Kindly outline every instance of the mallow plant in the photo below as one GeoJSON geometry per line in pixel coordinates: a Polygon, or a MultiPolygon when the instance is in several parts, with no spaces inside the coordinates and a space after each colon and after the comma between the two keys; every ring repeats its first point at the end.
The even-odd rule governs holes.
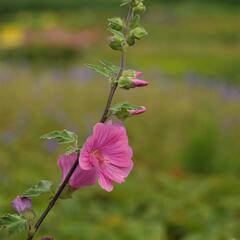
{"type": "MultiPolygon", "coordinates": [[[[42,180],[15,198],[10,204],[15,212],[6,214],[0,218],[0,229],[4,229],[8,230],[9,234],[18,234],[20,230],[25,230],[27,240],[34,239],[38,231],[57,201],[70,198],[75,192],[84,187],[97,184],[105,191],[112,192],[114,185],[123,183],[133,169],[133,163],[132,159],[133,153],[131,147],[129,146],[127,133],[123,123],[125,119],[138,115],[146,111],[146,107],[131,104],[127,102],[119,103],[112,105],[112,101],[117,88],[128,90],[148,85],[147,81],[141,80],[142,72],[137,70],[126,68],[126,53],[128,48],[133,46],[148,34],[142,26],[140,22],[142,14],[145,12],[146,8],[143,0],[123,0],[121,6],[129,9],[126,18],[115,17],[108,19],[108,29],[111,34],[109,41],[109,46],[114,50],[120,52],[120,63],[118,66],[104,60],[100,61],[99,64],[86,64],[86,66],[100,74],[104,75],[109,81],[110,89],[107,101],[100,120],[93,126],[92,133],[80,147],[79,142],[81,142],[76,133],[66,130],[59,130],[50,132],[40,137],[44,140],[48,139],[55,140],[57,143],[66,145],[66,151],[59,158],[57,163],[61,172],[61,179],[57,189],[54,190],[51,181],[42,180]],[[36,216],[32,203],[34,199],[44,193],[51,194],[49,202],[40,216],[36,216]]],[[[53,237],[40,237],[41,240],[53,239],[53,237]]]]}

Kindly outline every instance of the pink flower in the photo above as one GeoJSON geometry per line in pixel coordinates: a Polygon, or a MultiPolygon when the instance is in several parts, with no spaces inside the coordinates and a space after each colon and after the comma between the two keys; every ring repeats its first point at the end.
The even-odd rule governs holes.
{"type": "MultiPolygon", "coordinates": [[[[87,171],[80,168],[82,167],[78,166],[76,170],[74,172],[69,181],[69,183],[70,187],[74,190],[87,186],[92,185],[96,183],[96,172],[92,169],[91,169],[87,171]]],[[[61,155],[58,161],[58,166],[60,167],[62,174],[61,178],[61,182],[63,182],[69,171],[73,165],[76,160],[77,156],[76,152],[71,154],[67,155],[68,154],[61,155]]]]}
{"type": "Polygon", "coordinates": [[[85,170],[95,170],[97,175],[99,185],[106,191],[112,191],[113,187],[113,182],[123,183],[125,179],[129,174],[133,166],[132,157],[132,150],[128,144],[128,140],[125,128],[121,125],[114,125],[110,122],[106,123],[98,123],[94,126],[93,133],[87,140],[83,146],[80,156],[80,167],[85,170]]]}
{"type": "Polygon", "coordinates": [[[148,85],[149,83],[147,81],[138,79],[136,78],[131,78],[132,86],[135,87],[143,87],[148,85]]]}
{"type": "Polygon", "coordinates": [[[32,202],[31,198],[28,197],[18,196],[11,202],[12,207],[16,210],[17,213],[21,214],[28,210],[30,210],[32,207],[32,202]]]}
{"type": "Polygon", "coordinates": [[[136,115],[138,115],[145,112],[146,111],[146,107],[142,106],[139,107],[135,109],[129,110],[128,109],[129,114],[133,116],[136,115]]]}

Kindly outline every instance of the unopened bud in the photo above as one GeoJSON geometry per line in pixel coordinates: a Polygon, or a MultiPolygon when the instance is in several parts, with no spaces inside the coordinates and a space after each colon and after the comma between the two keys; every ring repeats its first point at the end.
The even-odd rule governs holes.
{"type": "Polygon", "coordinates": [[[131,4],[132,4],[133,7],[136,7],[140,2],[141,4],[142,0],[132,0],[131,4]]]}
{"type": "Polygon", "coordinates": [[[140,71],[136,71],[135,73],[135,77],[141,77],[142,76],[142,72],[140,71]]]}
{"type": "Polygon", "coordinates": [[[141,14],[145,12],[146,8],[142,2],[140,2],[137,6],[133,8],[134,13],[139,14],[141,14]]]}
{"type": "Polygon", "coordinates": [[[123,71],[123,74],[121,75],[129,77],[137,78],[142,76],[142,72],[141,71],[137,71],[128,69],[128,70],[123,71]]]}
{"type": "Polygon", "coordinates": [[[144,80],[136,79],[132,78],[131,81],[132,79],[132,83],[133,87],[143,87],[148,85],[149,83],[148,82],[144,80]]]}
{"type": "Polygon", "coordinates": [[[129,110],[128,111],[131,116],[138,115],[145,112],[146,110],[147,109],[143,106],[141,106],[135,109],[129,110]]]}
{"type": "Polygon", "coordinates": [[[13,208],[14,209],[15,209],[18,214],[22,214],[27,211],[31,209],[32,209],[32,202],[31,198],[28,197],[18,196],[11,202],[11,204],[13,208]]]}
{"type": "Polygon", "coordinates": [[[143,80],[140,80],[135,78],[124,76],[120,77],[120,78],[118,82],[118,85],[120,88],[127,89],[139,87],[143,87],[148,85],[148,82],[143,80]]]}
{"type": "Polygon", "coordinates": [[[133,35],[129,35],[127,39],[127,42],[129,46],[133,46],[134,45],[136,41],[134,36],[133,35]]]}
{"type": "Polygon", "coordinates": [[[125,41],[122,39],[116,36],[112,36],[110,39],[110,41],[109,46],[114,50],[122,50],[125,44],[125,41]]]}
{"type": "Polygon", "coordinates": [[[145,29],[141,27],[138,27],[134,29],[130,32],[130,35],[134,36],[135,38],[139,40],[146,36],[147,34],[146,30],[145,29]]]}
{"type": "Polygon", "coordinates": [[[117,31],[121,31],[123,29],[124,25],[124,23],[122,19],[118,17],[114,17],[116,18],[112,18],[108,19],[109,23],[109,27],[117,31]]]}

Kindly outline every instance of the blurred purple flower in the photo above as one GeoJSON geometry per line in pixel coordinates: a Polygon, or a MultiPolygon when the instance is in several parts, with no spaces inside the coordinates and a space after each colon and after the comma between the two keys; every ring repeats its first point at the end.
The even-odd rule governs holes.
{"type": "Polygon", "coordinates": [[[14,210],[15,209],[19,214],[23,213],[28,210],[32,208],[32,202],[31,198],[19,196],[17,196],[11,203],[11,204],[14,210]]]}
{"type": "Polygon", "coordinates": [[[53,152],[57,149],[58,145],[54,140],[47,140],[49,141],[44,141],[43,145],[46,150],[51,153],[52,152],[53,152]]]}
{"type": "Polygon", "coordinates": [[[0,137],[1,140],[4,144],[9,145],[13,143],[16,138],[16,134],[14,132],[10,131],[6,131],[2,133],[0,137]]]}
{"type": "Polygon", "coordinates": [[[70,68],[68,72],[69,76],[69,78],[77,81],[89,81],[93,79],[94,77],[93,72],[90,70],[86,68],[82,68],[75,66],[77,67],[74,67],[70,68]]]}

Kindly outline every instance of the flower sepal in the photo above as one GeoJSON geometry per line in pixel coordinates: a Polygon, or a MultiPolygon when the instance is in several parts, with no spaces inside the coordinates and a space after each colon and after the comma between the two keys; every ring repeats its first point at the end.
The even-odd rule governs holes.
{"type": "Polygon", "coordinates": [[[134,13],[137,14],[143,14],[145,12],[146,8],[144,4],[142,3],[144,2],[140,2],[138,5],[133,8],[134,13]]]}
{"type": "Polygon", "coordinates": [[[109,22],[108,26],[113,29],[118,31],[122,31],[125,25],[124,21],[119,17],[115,17],[113,18],[109,18],[108,21],[109,22]]]}
{"type": "Polygon", "coordinates": [[[125,44],[125,40],[119,37],[114,35],[114,36],[111,37],[109,42],[109,46],[114,50],[119,51],[124,49],[125,44]]]}
{"type": "Polygon", "coordinates": [[[60,196],[60,199],[64,200],[67,199],[71,199],[73,194],[75,190],[74,190],[68,183],[62,192],[60,196]]]}
{"type": "Polygon", "coordinates": [[[148,35],[147,31],[142,27],[138,27],[134,28],[132,31],[131,29],[130,36],[131,36],[138,40],[140,40],[146,36],[147,35],[148,35]]]}

